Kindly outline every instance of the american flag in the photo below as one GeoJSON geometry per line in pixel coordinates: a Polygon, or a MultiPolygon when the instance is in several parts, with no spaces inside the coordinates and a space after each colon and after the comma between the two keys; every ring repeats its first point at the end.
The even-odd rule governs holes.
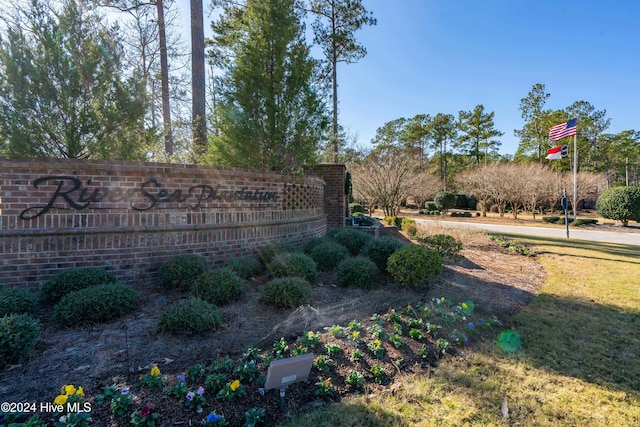
{"type": "Polygon", "coordinates": [[[554,126],[550,128],[549,137],[550,141],[558,141],[566,137],[576,135],[577,132],[576,119],[572,119],[570,120],[554,126]]]}

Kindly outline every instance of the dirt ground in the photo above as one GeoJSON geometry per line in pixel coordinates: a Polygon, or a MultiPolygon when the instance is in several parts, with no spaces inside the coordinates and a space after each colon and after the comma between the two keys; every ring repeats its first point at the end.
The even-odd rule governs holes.
{"type": "MultiPolygon", "coordinates": [[[[161,292],[154,284],[138,288],[141,298],[138,311],[114,322],[60,330],[51,322],[51,309],[43,308],[39,314],[42,323],[41,336],[31,360],[20,365],[10,366],[0,373],[0,401],[51,402],[64,384],[82,385],[87,396],[97,396],[105,385],[132,382],[156,363],[166,375],[174,377],[196,363],[206,363],[223,355],[237,356],[250,346],[268,349],[282,336],[289,340],[305,331],[321,331],[330,325],[345,325],[353,319],[365,320],[375,313],[384,313],[391,307],[399,308],[418,301],[443,296],[454,301],[472,300],[480,314],[506,320],[532,299],[545,280],[545,274],[535,257],[527,257],[510,252],[489,240],[486,235],[475,231],[458,231],[471,234],[458,236],[464,243],[461,260],[446,263],[444,273],[432,282],[429,290],[409,290],[392,283],[382,283],[372,291],[336,287],[333,273],[321,274],[313,292],[310,304],[294,310],[278,310],[265,305],[259,300],[263,279],[250,279],[246,285],[246,294],[242,301],[222,308],[223,324],[220,330],[202,335],[177,335],[161,333],[157,329],[158,318],[169,304],[188,298],[187,294],[161,292]]],[[[108,410],[93,410],[92,417],[97,426],[129,425],[129,419],[109,417],[108,410]]],[[[315,399],[292,392],[287,396],[291,409],[299,410],[315,399]]],[[[160,400],[156,405],[171,406],[164,395],[147,396],[160,400]]],[[[384,232],[405,240],[394,228],[385,227],[384,232]]],[[[191,425],[193,419],[187,417],[175,424],[191,425]]],[[[236,421],[229,425],[242,425],[238,419],[243,414],[234,414],[236,421]]],[[[176,413],[183,410],[177,407],[163,410],[176,413]]],[[[282,415],[272,419],[273,424],[282,421],[282,415]]],[[[277,408],[277,399],[272,403],[277,408]]]]}

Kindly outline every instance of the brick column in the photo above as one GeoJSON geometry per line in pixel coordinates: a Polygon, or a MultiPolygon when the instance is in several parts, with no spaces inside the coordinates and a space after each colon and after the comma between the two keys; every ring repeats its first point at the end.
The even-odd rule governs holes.
{"type": "Polygon", "coordinates": [[[343,228],[345,225],[345,219],[348,206],[348,197],[345,191],[346,171],[346,166],[342,164],[321,164],[314,167],[313,171],[325,181],[324,202],[324,210],[327,217],[327,229],[338,228],[343,228]]]}

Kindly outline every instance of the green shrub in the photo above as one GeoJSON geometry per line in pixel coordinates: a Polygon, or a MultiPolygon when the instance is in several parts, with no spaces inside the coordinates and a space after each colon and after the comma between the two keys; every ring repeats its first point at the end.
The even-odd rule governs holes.
{"type": "Polygon", "coordinates": [[[293,308],[305,303],[311,296],[311,287],[308,281],[299,277],[286,277],[274,279],[265,284],[263,291],[262,300],[266,303],[274,305],[281,308],[293,308]]]}
{"type": "Polygon", "coordinates": [[[456,201],[455,202],[454,207],[458,209],[467,209],[469,206],[469,202],[468,197],[464,194],[455,194],[456,201]]]}
{"type": "Polygon", "coordinates": [[[393,225],[395,222],[395,217],[391,216],[385,216],[383,220],[388,225],[393,225]]]}
{"type": "Polygon", "coordinates": [[[339,264],[339,262],[343,260],[349,256],[349,251],[343,246],[334,241],[328,240],[322,243],[321,243],[314,247],[312,249],[308,254],[316,264],[318,269],[322,271],[330,270],[339,264]]]}
{"type": "Polygon", "coordinates": [[[437,251],[418,245],[408,245],[398,250],[390,256],[387,265],[387,270],[396,281],[403,285],[412,286],[416,286],[422,284],[428,279],[436,276],[441,273],[443,268],[442,259],[437,251]]]}
{"type": "Polygon", "coordinates": [[[401,229],[402,225],[402,223],[405,218],[403,217],[396,216],[395,218],[394,216],[394,224],[396,227],[401,229]]]}
{"type": "Polygon", "coordinates": [[[424,206],[425,210],[430,211],[434,211],[438,210],[438,208],[435,202],[433,201],[427,201],[424,206]]]}
{"type": "Polygon", "coordinates": [[[543,222],[551,223],[556,224],[560,220],[560,216],[545,216],[543,217],[542,218],[543,222]]]}
{"type": "MultiPolygon", "coordinates": [[[[566,223],[565,221],[565,217],[561,217],[557,220],[556,224],[565,225],[566,223]]],[[[572,217],[571,217],[566,218],[566,219],[570,225],[574,220],[573,217],[572,217]]]]}
{"type": "Polygon", "coordinates": [[[197,298],[199,298],[215,305],[223,305],[229,302],[237,300],[243,296],[245,291],[243,279],[236,274],[232,269],[224,267],[202,275],[195,280],[192,290],[192,294],[197,298]]]}
{"type": "Polygon", "coordinates": [[[293,277],[300,277],[305,279],[312,283],[316,281],[317,275],[317,270],[316,265],[312,258],[302,253],[283,253],[274,257],[267,267],[268,271],[272,278],[293,277]]]}
{"type": "Polygon", "coordinates": [[[596,205],[596,209],[602,217],[619,221],[626,226],[630,220],[640,222],[640,186],[627,186],[625,187],[615,187],[604,190],[597,200],[596,205]]]}
{"type": "Polygon", "coordinates": [[[388,259],[394,252],[405,245],[397,239],[387,236],[382,236],[382,237],[371,239],[361,251],[361,255],[365,256],[372,260],[381,271],[385,271],[388,259]]]}
{"type": "Polygon", "coordinates": [[[379,276],[379,269],[373,261],[366,257],[360,256],[345,258],[337,267],[337,283],[341,286],[355,286],[364,289],[371,289],[375,284],[379,276]]]}
{"type": "Polygon", "coordinates": [[[347,248],[349,252],[352,256],[358,255],[361,250],[373,237],[368,233],[352,228],[344,228],[335,233],[333,240],[347,248]]]}
{"type": "Polygon", "coordinates": [[[138,295],[136,291],[132,287],[122,284],[114,283],[112,284],[95,286],[70,293],[63,297],[60,301],[54,308],[54,318],[59,325],[69,327],[77,325],[84,322],[102,322],[111,320],[119,317],[135,309],[137,305],[138,295]]]}
{"type": "Polygon", "coordinates": [[[37,297],[32,292],[22,289],[4,286],[0,287],[0,318],[12,314],[29,314],[34,315],[37,313],[38,305],[37,297]]]}
{"type": "Polygon", "coordinates": [[[450,209],[454,207],[456,202],[456,195],[451,192],[443,191],[436,194],[434,198],[434,202],[436,205],[436,209],[445,212],[450,209]]]}
{"type": "Polygon", "coordinates": [[[460,258],[460,252],[463,247],[462,242],[454,238],[453,236],[444,234],[436,234],[429,236],[421,236],[417,239],[419,243],[429,248],[437,251],[443,259],[456,259],[460,258]]]}
{"type": "Polygon", "coordinates": [[[0,368],[13,363],[19,362],[30,356],[33,351],[34,345],[40,334],[40,326],[38,321],[28,314],[13,314],[8,316],[0,317],[0,368]]]}
{"type": "Polygon", "coordinates": [[[266,266],[271,262],[274,257],[280,254],[296,252],[297,248],[293,244],[286,242],[279,242],[275,243],[271,243],[265,246],[258,249],[258,257],[262,263],[266,266]]]}
{"type": "Polygon", "coordinates": [[[574,226],[589,225],[593,225],[598,224],[598,220],[594,218],[579,218],[574,221],[572,225],[574,226]]]}
{"type": "Polygon", "coordinates": [[[477,210],[478,202],[477,198],[473,196],[469,196],[468,199],[468,209],[473,210],[477,210]]]}
{"type": "Polygon", "coordinates": [[[166,288],[185,291],[190,289],[197,278],[208,270],[207,262],[203,256],[195,254],[185,254],[173,257],[161,266],[160,271],[160,277],[162,286],[166,288]]]}
{"type": "Polygon", "coordinates": [[[219,311],[214,305],[199,299],[191,299],[176,303],[169,307],[162,315],[158,325],[160,330],[165,331],[177,331],[194,332],[213,331],[218,329],[221,323],[221,316],[219,311]]]}
{"type": "Polygon", "coordinates": [[[401,230],[407,234],[410,238],[413,238],[417,233],[417,228],[415,220],[414,220],[410,218],[403,218],[401,224],[401,230]]]}
{"type": "Polygon", "coordinates": [[[309,239],[304,243],[303,248],[303,252],[308,255],[310,254],[314,247],[328,241],[333,242],[333,239],[330,238],[325,236],[326,237],[313,237],[309,239]]]}
{"type": "Polygon", "coordinates": [[[364,213],[366,212],[366,208],[362,205],[361,204],[353,203],[354,204],[350,204],[350,211],[352,215],[358,213],[364,213]]]}
{"type": "Polygon", "coordinates": [[[52,304],[59,302],[61,298],[70,293],[93,286],[114,283],[118,281],[113,274],[102,269],[94,268],[76,268],[59,272],[50,278],[41,288],[41,294],[46,301],[52,304]]]}
{"type": "Polygon", "coordinates": [[[227,267],[232,269],[236,274],[242,278],[247,279],[254,277],[260,276],[263,272],[263,267],[261,263],[257,259],[250,257],[242,257],[238,258],[234,258],[230,259],[227,263],[227,267]]]}

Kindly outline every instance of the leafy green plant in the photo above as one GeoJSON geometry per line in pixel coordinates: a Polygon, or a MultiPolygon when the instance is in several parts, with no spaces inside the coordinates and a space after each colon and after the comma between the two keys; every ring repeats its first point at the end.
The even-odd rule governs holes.
{"type": "Polygon", "coordinates": [[[417,232],[417,228],[415,220],[410,218],[403,218],[401,224],[401,230],[406,233],[409,238],[413,238],[416,236],[417,232]]]}
{"type": "Polygon", "coordinates": [[[301,344],[297,344],[291,351],[291,356],[295,356],[299,355],[306,354],[309,352],[309,349],[305,346],[301,344]]]}
{"type": "Polygon", "coordinates": [[[245,293],[244,283],[243,279],[236,274],[232,269],[224,267],[201,275],[195,280],[192,290],[194,297],[199,298],[218,306],[240,299],[245,293]]]}
{"type": "Polygon", "coordinates": [[[320,336],[319,332],[308,331],[304,333],[301,335],[300,340],[306,347],[313,348],[320,342],[320,336]]]}
{"type": "Polygon", "coordinates": [[[191,383],[195,383],[203,379],[206,375],[206,370],[204,365],[199,363],[194,365],[189,366],[186,370],[185,375],[186,380],[191,383]]]}
{"type": "Polygon", "coordinates": [[[272,280],[265,284],[262,295],[262,300],[277,307],[284,308],[296,307],[306,302],[311,297],[311,287],[308,281],[299,277],[286,277],[272,280]]]}
{"type": "Polygon", "coordinates": [[[332,397],[335,393],[335,389],[330,379],[328,378],[315,383],[316,387],[315,395],[322,397],[332,397]]]}
{"type": "Polygon", "coordinates": [[[186,394],[185,399],[185,406],[190,409],[200,412],[205,404],[206,404],[206,400],[204,396],[205,391],[204,387],[200,386],[196,391],[190,391],[186,394]]]}
{"type": "Polygon", "coordinates": [[[369,234],[354,228],[344,228],[338,230],[333,236],[333,240],[348,249],[349,253],[353,256],[358,255],[364,246],[374,237],[369,234]]]}
{"type": "Polygon", "coordinates": [[[170,259],[161,266],[160,271],[160,279],[161,285],[165,288],[185,291],[190,289],[197,278],[208,270],[206,259],[203,256],[195,254],[176,255],[170,259]]]}
{"type": "MultiPolygon", "coordinates": [[[[221,390],[222,390],[226,383],[226,375],[218,373],[213,373],[215,374],[210,374],[206,376],[204,383],[206,388],[213,394],[217,394],[221,390]]],[[[186,396],[186,391],[185,394],[186,396]]]]}
{"type": "Polygon", "coordinates": [[[381,383],[383,378],[385,374],[385,372],[383,368],[376,364],[375,364],[370,367],[370,372],[373,376],[376,383],[381,383]]]}
{"type": "Polygon", "coordinates": [[[405,245],[397,239],[387,236],[383,236],[381,237],[371,239],[363,248],[360,255],[365,256],[373,261],[380,271],[385,271],[388,259],[394,252],[405,245]]]}
{"type": "Polygon", "coordinates": [[[365,290],[372,289],[379,277],[379,270],[375,263],[368,258],[360,256],[345,258],[337,267],[337,283],[341,286],[355,286],[365,290]]]}
{"type": "Polygon", "coordinates": [[[333,325],[330,327],[326,327],[325,330],[327,330],[332,337],[336,338],[340,338],[344,336],[345,332],[343,327],[339,325],[333,325]]]}
{"type": "Polygon", "coordinates": [[[265,266],[269,265],[275,256],[286,253],[293,253],[297,251],[297,248],[293,244],[286,242],[277,242],[275,243],[271,243],[258,249],[258,257],[265,266]]]}
{"type": "Polygon", "coordinates": [[[385,353],[385,349],[380,339],[375,339],[369,343],[368,342],[367,347],[372,354],[379,359],[383,357],[385,353]]]}
{"type": "Polygon", "coordinates": [[[0,286],[0,317],[2,317],[13,314],[25,314],[34,315],[37,313],[38,303],[36,295],[29,291],[18,288],[4,286],[0,286]]]}
{"type": "Polygon", "coordinates": [[[368,330],[373,338],[376,339],[385,339],[386,337],[386,333],[383,327],[382,326],[378,324],[374,324],[368,328],[368,330]]]}
{"type": "Polygon", "coordinates": [[[335,241],[327,240],[312,248],[308,253],[310,257],[314,260],[317,265],[317,268],[322,271],[330,270],[336,267],[341,261],[349,256],[349,250],[335,241]]]}
{"type": "Polygon", "coordinates": [[[315,262],[307,255],[300,253],[283,253],[275,256],[267,267],[269,273],[273,278],[296,277],[305,279],[310,283],[314,283],[317,278],[317,270],[315,262]]]}
{"type": "Polygon", "coordinates": [[[425,338],[423,333],[420,329],[412,328],[409,333],[409,336],[413,339],[418,341],[422,341],[425,338]]]}
{"type": "Polygon", "coordinates": [[[332,363],[332,360],[326,355],[320,355],[315,358],[315,359],[313,363],[313,367],[324,373],[330,372],[329,371],[330,367],[332,363]]]}
{"type": "Polygon", "coordinates": [[[395,280],[401,284],[413,287],[421,284],[430,278],[434,277],[441,273],[443,269],[442,259],[437,251],[418,245],[409,245],[400,249],[390,256],[387,265],[387,270],[395,280]]]}
{"type": "Polygon", "coordinates": [[[451,343],[447,340],[443,338],[438,338],[436,341],[436,345],[439,351],[443,354],[447,354],[451,346],[451,343]]]}
{"type": "Polygon", "coordinates": [[[619,221],[626,226],[630,220],[640,222],[640,186],[623,186],[609,188],[603,191],[598,198],[596,204],[596,209],[602,217],[619,221]]]}
{"type": "Polygon", "coordinates": [[[345,383],[350,386],[357,390],[363,390],[366,384],[366,382],[363,374],[355,370],[351,370],[345,380],[345,383]]]}
{"type": "Polygon", "coordinates": [[[327,352],[328,356],[334,356],[341,353],[342,349],[340,345],[335,343],[328,343],[324,345],[327,352]]]}
{"type": "Polygon", "coordinates": [[[222,427],[227,426],[227,423],[224,417],[224,416],[219,415],[214,412],[211,412],[206,418],[203,423],[203,427],[222,427]]]}
{"type": "Polygon", "coordinates": [[[241,257],[239,258],[233,258],[227,261],[227,267],[232,269],[237,275],[244,279],[248,279],[252,277],[256,277],[262,274],[263,270],[263,267],[259,260],[251,257],[241,257]]]}
{"type": "Polygon", "coordinates": [[[189,390],[186,381],[185,375],[178,375],[176,378],[177,382],[171,386],[166,390],[167,395],[174,396],[180,400],[184,398],[189,390]]]}
{"type": "Polygon", "coordinates": [[[254,427],[260,423],[265,419],[266,414],[264,408],[253,407],[246,411],[244,415],[245,417],[245,422],[244,427],[254,427]]]}
{"type": "Polygon", "coordinates": [[[353,349],[351,353],[350,360],[354,362],[359,362],[363,357],[363,353],[358,349],[353,349]]]}
{"type": "Polygon", "coordinates": [[[149,387],[160,387],[164,384],[165,379],[164,375],[162,375],[158,366],[153,366],[150,371],[150,372],[146,374],[141,376],[140,379],[141,384],[145,385],[149,387]]]}
{"type": "Polygon", "coordinates": [[[578,218],[571,224],[574,226],[579,227],[577,226],[588,225],[593,225],[598,224],[598,220],[594,218],[578,218]]]}
{"type": "Polygon", "coordinates": [[[542,218],[543,222],[551,223],[556,224],[560,220],[560,216],[545,216],[543,217],[542,218]]]}
{"type": "Polygon", "coordinates": [[[354,319],[355,320],[351,320],[348,325],[351,330],[354,331],[360,331],[363,329],[363,325],[361,321],[354,319]]]}
{"type": "Polygon", "coordinates": [[[512,242],[508,240],[501,236],[495,235],[491,235],[490,238],[499,244],[503,247],[514,252],[527,256],[536,256],[535,252],[529,248],[525,245],[517,242],[512,242]]]}
{"type": "Polygon", "coordinates": [[[191,299],[176,303],[169,307],[161,317],[159,324],[159,328],[164,331],[177,331],[200,332],[217,330],[221,323],[221,316],[218,309],[213,305],[205,301],[198,299],[191,299]]]}
{"type": "Polygon", "coordinates": [[[288,344],[284,337],[282,337],[272,345],[277,358],[284,358],[286,353],[288,352],[289,348],[288,344]]]}
{"type": "Polygon", "coordinates": [[[389,341],[395,346],[393,347],[399,348],[403,346],[405,344],[403,339],[400,335],[396,334],[393,334],[389,336],[389,341]]]}
{"type": "Polygon", "coordinates": [[[456,203],[456,197],[455,193],[443,191],[436,194],[434,198],[434,202],[436,206],[436,209],[445,213],[450,209],[454,207],[456,203]]]}
{"type": "Polygon", "coordinates": [[[129,387],[123,387],[119,393],[115,393],[112,398],[110,404],[110,408],[112,413],[119,416],[123,415],[128,411],[129,407],[133,402],[133,397],[131,396],[129,387]]]}
{"type": "Polygon", "coordinates": [[[14,314],[0,318],[0,369],[6,365],[24,360],[32,354],[34,345],[40,335],[40,325],[38,321],[31,316],[26,314],[14,314]]]}
{"type": "Polygon", "coordinates": [[[115,275],[102,269],[94,268],[78,268],[61,271],[52,276],[41,288],[41,294],[46,302],[54,304],[60,301],[67,294],[93,286],[109,284],[117,282],[115,275]]]}
{"type": "Polygon", "coordinates": [[[152,407],[148,405],[145,405],[139,410],[134,411],[131,415],[131,424],[136,427],[155,427],[156,422],[159,417],[158,413],[154,411],[152,407]]]}
{"type": "Polygon", "coordinates": [[[137,307],[138,294],[133,287],[117,283],[105,285],[98,285],[70,293],[64,296],[54,308],[54,318],[60,326],[74,326],[84,322],[102,322],[112,320],[132,311],[137,307]]]}
{"type": "Polygon", "coordinates": [[[421,244],[429,248],[437,251],[443,259],[450,259],[455,260],[461,258],[460,253],[463,247],[462,242],[450,235],[444,234],[434,234],[436,235],[424,236],[419,236],[416,240],[421,244]]]}
{"type": "Polygon", "coordinates": [[[239,380],[236,379],[226,384],[218,393],[217,398],[227,401],[230,401],[240,396],[244,395],[244,389],[239,380]]]}

